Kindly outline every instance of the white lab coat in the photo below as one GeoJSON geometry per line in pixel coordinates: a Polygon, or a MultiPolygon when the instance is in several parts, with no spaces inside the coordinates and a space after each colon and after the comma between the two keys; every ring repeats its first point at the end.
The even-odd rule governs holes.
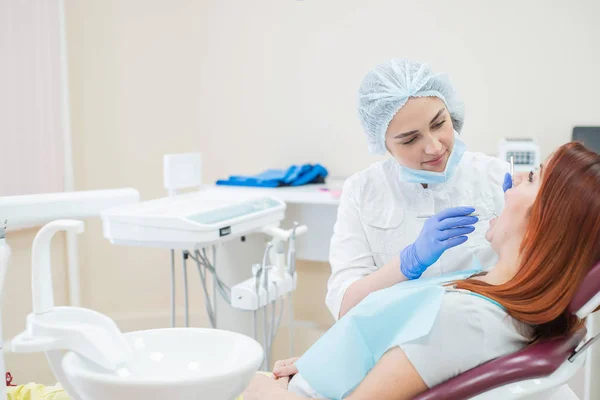
{"type": "Polygon", "coordinates": [[[498,159],[479,153],[465,152],[454,174],[447,183],[430,185],[426,190],[418,183],[399,182],[399,167],[396,161],[391,159],[377,163],[347,179],[344,185],[330,247],[330,263],[333,271],[328,283],[326,304],[337,321],[342,299],[348,287],[354,282],[382,267],[394,257],[398,257],[401,250],[416,240],[426,219],[417,219],[417,215],[437,213],[449,207],[474,206],[480,220],[466,242],[445,252],[440,259],[424,272],[423,277],[436,275],[470,268],[475,254],[484,267],[492,267],[497,257],[484,237],[493,213],[500,214],[505,202],[502,184],[505,173],[509,171],[509,164],[498,159]]]}

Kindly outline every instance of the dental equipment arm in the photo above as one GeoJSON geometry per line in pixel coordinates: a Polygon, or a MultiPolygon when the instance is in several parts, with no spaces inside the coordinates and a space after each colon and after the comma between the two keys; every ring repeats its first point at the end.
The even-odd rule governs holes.
{"type": "MultiPolygon", "coordinates": [[[[263,270],[261,264],[254,264],[252,267],[252,272],[255,285],[255,295],[258,303],[260,303],[260,280],[263,270]]],[[[257,328],[257,311],[253,309],[253,338],[258,341],[257,328]]]]}
{"type": "Polygon", "coordinates": [[[297,232],[299,226],[298,222],[294,222],[293,227],[291,233],[289,237],[288,260],[288,267],[289,273],[293,276],[296,271],[296,258],[295,243],[297,232]]]}
{"type": "MultiPolygon", "coordinates": [[[[289,240],[287,261],[288,267],[288,271],[293,280],[296,270],[296,260],[295,243],[298,227],[298,223],[294,221],[292,232],[289,240]]],[[[288,314],[289,336],[289,341],[290,357],[293,357],[295,353],[294,338],[294,329],[293,325],[294,319],[293,307],[292,292],[288,293],[288,314]]]]}
{"type": "Polygon", "coordinates": [[[264,365],[265,369],[270,368],[270,345],[268,337],[269,337],[267,325],[267,309],[269,297],[268,295],[269,291],[269,267],[270,269],[269,260],[269,253],[273,245],[270,241],[266,247],[264,252],[262,264],[261,268],[263,272],[264,278],[263,282],[263,286],[265,290],[266,298],[266,303],[263,310],[263,337],[265,354],[264,365]]]}
{"type": "Polygon", "coordinates": [[[300,236],[306,233],[308,230],[307,226],[303,225],[299,225],[296,221],[293,228],[288,230],[284,230],[275,226],[271,225],[264,227],[262,230],[263,233],[272,237],[280,240],[285,241],[289,240],[293,233],[296,236],[300,236]]]}
{"type": "MultiPolygon", "coordinates": [[[[284,230],[276,226],[272,225],[267,226],[262,229],[262,232],[272,237],[277,245],[277,250],[286,240],[288,243],[288,248],[286,258],[286,271],[279,270],[281,278],[287,272],[291,279],[295,279],[296,273],[296,238],[301,235],[305,234],[308,230],[307,226],[301,225],[295,221],[293,225],[292,229],[284,230]]],[[[293,311],[292,292],[290,291],[287,296],[288,300],[288,317],[290,349],[290,356],[294,356],[294,340],[293,317],[293,311]]],[[[277,263],[279,268],[281,263],[279,249],[276,254],[278,258],[277,263]]],[[[280,311],[281,313],[283,310],[283,303],[280,311]]],[[[265,264],[265,260],[263,260],[263,265],[265,264]]],[[[273,304],[273,309],[276,307],[273,304]]],[[[279,322],[275,325],[278,326],[279,322]]]]}
{"type": "Polygon", "coordinates": [[[13,352],[45,352],[55,375],[62,383],[64,381],[60,364],[63,349],[74,351],[105,369],[112,370],[125,363],[131,354],[131,350],[114,321],[104,315],[92,310],[76,307],[55,307],[52,288],[51,261],[50,252],[52,239],[57,232],[64,231],[80,233],[84,230],[84,222],[73,220],[57,220],[45,225],[37,234],[33,242],[32,253],[32,282],[33,312],[27,318],[27,328],[11,341],[13,352]]]}
{"type": "Polygon", "coordinates": [[[58,220],[45,225],[38,233],[34,239],[32,248],[34,249],[32,256],[32,282],[33,304],[33,310],[35,314],[43,314],[50,311],[54,308],[53,287],[49,282],[52,282],[50,249],[51,251],[51,240],[56,233],[60,231],[70,231],[78,234],[84,231],[84,226],[82,222],[74,220],[58,220]]]}

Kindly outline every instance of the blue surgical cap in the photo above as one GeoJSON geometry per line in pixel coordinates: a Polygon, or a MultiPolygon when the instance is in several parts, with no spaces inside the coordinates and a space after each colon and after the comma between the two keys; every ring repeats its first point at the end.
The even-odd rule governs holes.
{"type": "Polygon", "coordinates": [[[385,134],[389,124],[394,116],[404,105],[410,97],[438,97],[444,102],[450,114],[455,130],[460,133],[464,120],[464,103],[459,99],[457,94],[446,75],[442,74],[434,74],[427,65],[403,59],[395,59],[377,66],[368,73],[363,80],[359,89],[358,110],[360,120],[368,138],[369,152],[376,154],[384,154],[386,150],[385,143],[385,134]]]}

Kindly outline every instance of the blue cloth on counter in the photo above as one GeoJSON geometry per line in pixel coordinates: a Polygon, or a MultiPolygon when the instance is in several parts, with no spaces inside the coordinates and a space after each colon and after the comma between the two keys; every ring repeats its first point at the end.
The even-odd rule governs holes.
{"type": "Polygon", "coordinates": [[[305,164],[300,166],[292,165],[287,170],[270,169],[256,175],[247,176],[239,175],[233,175],[225,180],[217,180],[216,185],[241,186],[268,187],[293,186],[298,186],[313,183],[324,183],[329,171],[320,164],[305,164]]]}

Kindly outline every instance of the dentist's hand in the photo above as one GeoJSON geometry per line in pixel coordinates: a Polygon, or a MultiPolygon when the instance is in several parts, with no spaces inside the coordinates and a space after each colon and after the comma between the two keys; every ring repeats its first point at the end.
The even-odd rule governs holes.
{"type": "Polygon", "coordinates": [[[506,173],[504,179],[503,186],[502,184],[503,190],[505,193],[509,188],[510,190],[513,186],[515,187],[519,185],[523,180],[527,179],[528,173],[529,172],[517,172],[512,176],[511,177],[510,173],[506,173]]]}
{"type": "Polygon", "coordinates": [[[507,190],[512,188],[512,177],[510,173],[506,173],[504,179],[503,186],[502,184],[503,192],[504,192],[508,191],[507,190]]]}
{"type": "Polygon", "coordinates": [[[467,235],[476,229],[472,225],[478,222],[478,218],[474,216],[468,216],[476,210],[471,207],[457,207],[447,209],[427,219],[419,236],[414,243],[406,247],[400,254],[400,268],[402,273],[409,279],[416,279],[420,277],[425,270],[439,259],[443,252],[451,248],[459,245],[467,241],[467,235]]]}

